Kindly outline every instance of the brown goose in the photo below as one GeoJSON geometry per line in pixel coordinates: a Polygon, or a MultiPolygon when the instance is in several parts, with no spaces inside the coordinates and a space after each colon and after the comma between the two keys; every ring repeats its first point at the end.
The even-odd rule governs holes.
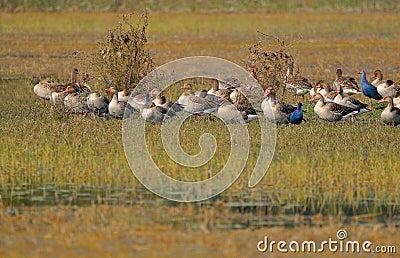
{"type": "Polygon", "coordinates": [[[86,98],[81,95],[77,87],[73,85],[69,85],[65,90],[66,91],[63,92],[68,94],[64,99],[64,105],[69,112],[77,114],[82,114],[85,116],[89,111],[88,104],[87,106],[86,98]]]}
{"type": "Polygon", "coordinates": [[[338,92],[331,89],[330,85],[324,80],[321,80],[317,82],[316,87],[320,89],[318,92],[319,93],[323,96],[326,101],[331,102],[335,99],[334,98],[338,95],[338,92]]]}
{"type": "Polygon", "coordinates": [[[171,117],[172,112],[165,108],[161,106],[158,106],[153,102],[146,104],[144,108],[140,111],[140,117],[146,121],[152,123],[161,123],[167,119],[171,117]]]}
{"type": "Polygon", "coordinates": [[[400,124],[400,108],[394,106],[392,97],[388,96],[386,97],[385,97],[381,100],[378,102],[387,102],[388,104],[381,114],[381,120],[383,123],[396,126],[400,124]]]}
{"type": "Polygon", "coordinates": [[[92,110],[94,114],[100,116],[104,116],[108,111],[108,107],[109,101],[105,96],[99,95],[101,94],[97,91],[95,91],[89,95],[87,100],[87,104],[91,112],[92,110]]]}
{"type": "Polygon", "coordinates": [[[125,117],[130,117],[131,114],[133,114],[133,109],[129,103],[127,102],[123,102],[118,100],[118,92],[116,91],[113,92],[113,97],[108,106],[108,110],[111,116],[120,119],[124,118],[125,109],[127,109],[127,116],[125,117]]]}
{"type": "Polygon", "coordinates": [[[333,102],[326,102],[324,98],[321,94],[317,93],[314,97],[309,100],[312,101],[317,101],[316,105],[314,107],[314,111],[320,119],[331,122],[341,121],[345,120],[351,116],[353,116],[359,113],[360,112],[356,109],[338,104],[333,102]]]}
{"type": "Polygon", "coordinates": [[[347,95],[348,94],[344,94],[342,85],[341,87],[340,85],[338,89],[338,93],[336,96],[333,100],[333,102],[334,102],[341,105],[353,108],[359,110],[359,113],[357,114],[361,114],[372,111],[368,108],[368,104],[363,103],[360,101],[347,95]]]}
{"type": "Polygon", "coordinates": [[[310,92],[313,87],[311,83],[310,83],[308,79],[300,76],[294,76],[293,73],[293,67],[290,65],[288,68],[286,76],[286,80],[285,89],[293,95],[293,99],[297,99],[297,96],[302,96],[304,102],[304,95],[310,92]]]}
{"type": "MultiPolygon", "coordinates": [[[[71,76],[70,83],[66,84],[56,83],[54,83],[49,80],[44,80],[35,85],[33,89],[34,93],[41,98],[45,99],[50,100],[53,92],[58,93],[62,93],[69,85],[78,83],[78,75],[79,73],[77,68],[74,68],[71,73],[71,76]]],[[[56,101],[58,104],[58,98],[57,94],[55,94],[52,101],[52,104],[56,104],[56,101]]]]}
{"type": "Polygon", "coordinates": [[[194,114],[200,115],[201,114],[209,114],[217,110],[218,106],[214,103],[202,97],[198,96],[197,96],[191,91],[187,91],[182,94],[178,99],[178,103],[184,107],[184,109],[183,110],[189,113],[194,114]]]}
{"type": "Polygon", "coordinates": [[[342,70],[339,67],[336,72],[336,78],[333,84],[334,84],[334,88],[341,86],[343,87],[343,92],[348,95],[356,94],[360,94],[361,92],[356,80],[355,79],[355,78],[348,76],[343,76],[342,70]]]}
{"type": "Polygon", "coordinates": [[[265,117],[267,121],[272,122],[279,124],[288,124],[289,122],[289,117],[291,113],[297,109],[298,108],[277,100],[276,99],[276,94],[272,87],[270,87],[265,90],[264,97],[264,99],[261,104],[261,107],[263,111],[265,117]]]}
{"type": "MultiPolygon", "coordinates": [[[[131,93],[131,90],[127,87],[125,86],[122,91],[118,91],[118,100],[124,102],[128,102],[129,97],[131,93]]],[[[111,86],[113,87],[108,87],[104,90],[107,92],[113,93],[117,91],[116,88],[117,87],[111,86]]]]}
{"type": "Polygon", "coordinates": [[[183,106],[178,103],[167,101],[166,97],[163,95],[160,94],[156,96],[156,97],[153,101],[153,103],[157,106],[159,106],[167,110],[168,112],[168,116],[173,116],[177,113],[183,110],[183,106]]]}
{"type": "Polygon", "coordinates": [[[398,94],[400,93],[400,84],[396,84],[391,80],[384,80],[383,78],[383,74],[381,70],[375,70],[373,76],[372,74],[372,78],[376,78],[370,83],[373,85],[377,88],[378,93],[383,97],[389,96],[393,98],[398,94]]]}

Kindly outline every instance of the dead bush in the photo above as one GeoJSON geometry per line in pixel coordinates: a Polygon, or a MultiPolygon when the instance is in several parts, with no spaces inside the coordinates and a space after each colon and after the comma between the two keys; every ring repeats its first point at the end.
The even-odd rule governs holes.
{"type": "Polygon", "coordinates": [[[134,88],[140,80],[146,76],[155,66],[149,50],[147,47],[147,39],[146,32],[148,25],[149,16],[146,9],[139,18],[133,13],[122,16],[116,27],[108,32],[104,40],[100,41],[96,50],[87,56],[87,68],[94,77],[100,80],[103,85],[108,83],[112,78],[113,84],[119,90],[126,86],[130,88],[134,88]]]}

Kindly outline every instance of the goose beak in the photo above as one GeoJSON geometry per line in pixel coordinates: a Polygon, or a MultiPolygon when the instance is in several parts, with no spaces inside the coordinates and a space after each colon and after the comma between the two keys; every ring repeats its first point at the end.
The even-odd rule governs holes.
{"type": "Polygon", "coordinates": [[[110,92],[112,90],[110,88],[106,88],[105,90],[106,92],[110,92]]]}
{"type": "Polygon", "coordinates": [[[362,71],[358,71],[357,74],[361,74],[362,71]]]}
{"type": "Polygon", "coordinates": [[[68,93],[68,89],[66,89],[62,92],[64,93],[68,93]]]}
{"type": "Polygon", "coordinates": [[[311,102],[315,101],[315,98],[313,97],[308,100],[311,102]]]}
{"type": "Polygon", "coordinates": [[[187,89],[189,87],[187,86],[189,85],[185,84],[181,86],[181,89],[187,89]]]}
{"type": "Polygon", "coordinates": [[[385,98],[383,98],[377,102],[381,103],[385,102],[385,98]]]}
{"type": "Polygon", "coordinates": [[[272,91],[269,90],[265,91],[264,96],[263,94],[264,97],[268,96],[271,92],[272,91]]]}

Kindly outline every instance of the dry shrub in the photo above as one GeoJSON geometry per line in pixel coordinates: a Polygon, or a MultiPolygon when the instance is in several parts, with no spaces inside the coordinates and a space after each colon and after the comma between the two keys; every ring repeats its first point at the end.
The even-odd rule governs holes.
{"type": "Polygon", "coordinates": [[[96,51],[90,54],[88,58],[88,69],[92,75],[107,84],[111,78],[113,81],[113,86],[117,87],[119,90],[126,86],[130,88],[134,88],[140,80],[146,76],[155,66],[149,50],[146,45],[147,41],[146,31],[148,26],[148,20],[149,16],[146,9],[138,19],[133,13],[122,16],[116,27],[108,32],[104,40],[99,42],[96,51]]]}
{"type": "Polygon", "coordinates": [[[248,48],[250,53],[247,59],[247,63],[246,67],[263,88],[274,87],[276,91],[282,89],[282,96],[284,93],[284,88],[287,78],[286,74],[289,67],[290,67],[292,71],[295,63],[295,59],[289,52],[290,46],[284,41],[278,38],[261,33],[261,36],[258,42],[248,48]]]}

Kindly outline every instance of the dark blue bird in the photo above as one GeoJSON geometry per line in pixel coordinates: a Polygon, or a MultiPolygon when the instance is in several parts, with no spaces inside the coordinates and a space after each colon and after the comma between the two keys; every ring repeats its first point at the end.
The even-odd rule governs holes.
{"type": "Polygon", "coordinates": [[[361,74],[361,81],[362,91],[365,96],[369,97],[370,103],[369,109],[370,108],[372,111],[372,99],[378,100],[382,99],[382,97],[378,92],[376,87],[367,81],[366,76],[366,74],[364,70],[361,71],[357,73],[361,74]]]}
{"type": "Polygon", "coordinates": [[[290,114],[289,120],[291,124],[299,124],[304,120],[303,117],[302,103],[298,103],[297,109],[290,114]]]}

